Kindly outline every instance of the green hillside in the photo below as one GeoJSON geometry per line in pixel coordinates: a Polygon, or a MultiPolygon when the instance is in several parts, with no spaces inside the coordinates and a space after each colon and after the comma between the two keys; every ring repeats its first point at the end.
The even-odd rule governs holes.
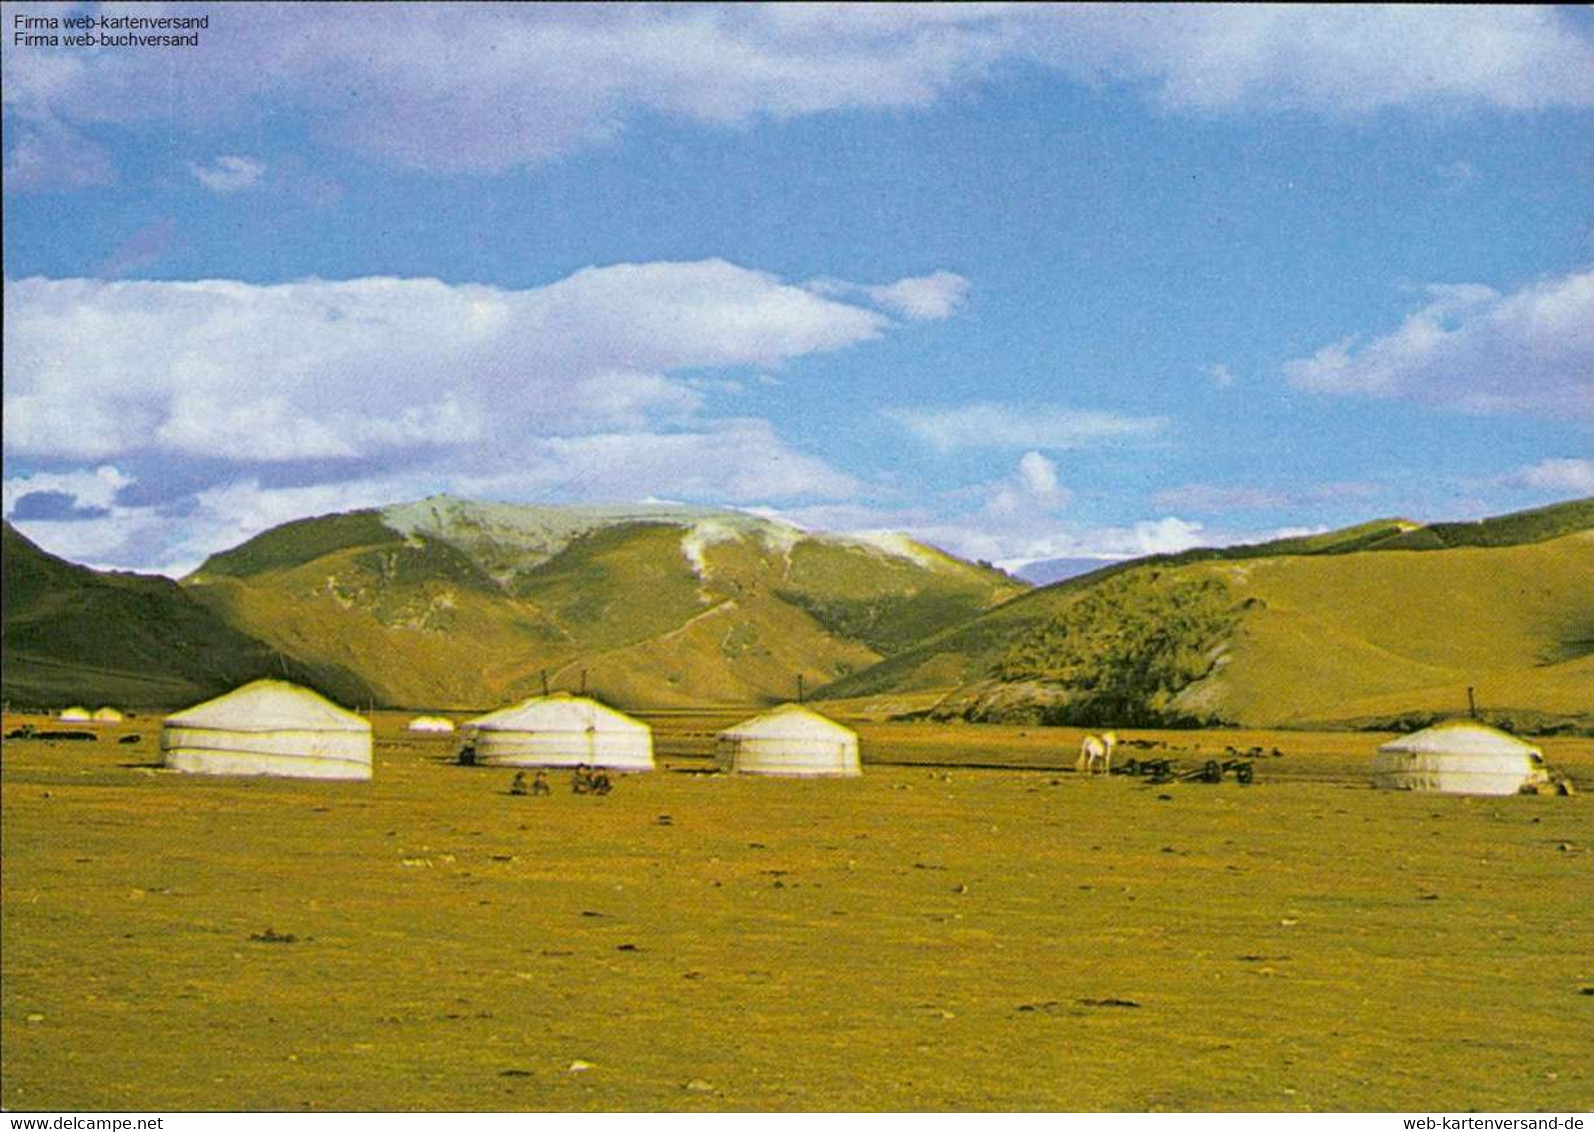
{"type": "Polygon", "coordinates": [[[286,675],[355,703],[368,697],[364,684],[349,672],[281,657],[266,644],[231,626],[169,579],[126,573],[99,573],[48,554],[4,523],[0,583],[3,588],[3,696],[15,706],[58,707],[75,702],[137,707],[178,705],[216,694],[262,675],[286,675]]]}
{"type": "Polygon", "coordinates": [[[1023,583],[900,538],[815,535],[744,513],[659,505],[560,508],[473,502],[444,496],[405,505],[288,523],[210,559],[185,582],[188,592],[231,624],[310,664],[345,667],[360,674],[384,704],[476,708],[550,687],[589,689],[633,705],[748,703],[790,697],[800,675],[810,688],[832,681],[984,611],[1024,590],[1023,583]]]}
{"type": "Polygon", "coordinates": [[[934,692],[938,717],[1106,725],[1188,725],[1221,721],[1257,726],[1412,724],[1465,709],[1471,686],[1492,718],[1523,727],[1594,726],[1594,501],[1581,501],[1474,523],[1423,527],[1387,521],[1299,540],[1137,560],[1031,592],[832,684],[820,693],[827,698],[900,696],[921,703],[934,692]]]}

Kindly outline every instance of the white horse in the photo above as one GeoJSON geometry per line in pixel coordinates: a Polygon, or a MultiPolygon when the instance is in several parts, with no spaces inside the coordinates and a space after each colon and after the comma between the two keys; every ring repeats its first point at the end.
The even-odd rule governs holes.
{"type": "Polygon", "coordinates": [[[1110,774],[1112,752],[1118,741],[1116,733],[1108,730],[1099,737],[1093,734],[1086,734],[1081,745],[1080,755],[1076,762],[1076,771],[1088,774],[1095,773],[1099,762],[1102,774],[1110,774]]]}

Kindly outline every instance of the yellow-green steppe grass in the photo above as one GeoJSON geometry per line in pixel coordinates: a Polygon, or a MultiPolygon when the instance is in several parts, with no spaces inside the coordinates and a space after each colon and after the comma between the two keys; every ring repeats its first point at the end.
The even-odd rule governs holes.
{"type": "MultiPolygon", "coordinates": [[[[551,798],[509,796],[510,772],[449,766],[453,741],[405,737],[400,716],[380,716],[373,783],[208,779],[157,772],[153,721],[108,728],[99,743],[6,742],[3,757],[3,1104],[10,1109],[905,1109],[1586,1110],[1594,1106],[1594,829],[1588,796],[1480,798],[1372,792],[1362,775],[1379,736],[1200,732],[1132,736],[1192,759],[1233,746],[1280,745],[1285,756],[1260,762],[1255,786],[1148,785],[1043,769],[1071,761],[1079,731],[896,724],[864,727],[866,776],[856,781],[765,780],[667,771],[622,779],[609,797],[575,797],[559,774],[551,798]]],[[[683,716],[655,719],[666,768],[699,771],[716,719],[683,716]]],[[[1594,759],[1588,740],[1547,740],[1550,760],[1590,783],[1594,759]]]]}

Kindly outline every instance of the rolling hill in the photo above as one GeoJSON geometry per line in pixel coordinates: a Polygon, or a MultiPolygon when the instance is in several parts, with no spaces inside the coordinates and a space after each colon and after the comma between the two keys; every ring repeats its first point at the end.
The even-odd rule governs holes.
{"type": "Polygon", "coordinates": [[[208,560],[183,583],[186,591],[227,623],[310,665],[357,671],[380,702],[408,706],[477,708],[542,689],[587,687],[620,703],[651,706],[758,702],[793,696],[799,674],[810,689],[861,669],[1023,592],[1023,583],[898,536],[823,536],[740,512],[663,505],[545,507],[476,502],[444,496],[389,508],[302,520],[277,527],[208,560]]]}
{"type": "Polygon", "coordinates": [[[349,672],[298,663],[231,626],[170,579],[127,573],[100,573],[47,554],[6,523],[0,530],[0,586],[3,590],[3,696],[12,704],[56,708],[74,702],[128,706],[168,706],[208,697],[260,675],[284,675],[354,703],[370,697],[363,683],[349,672]]]}
{"type": "Polygon", "coordinates": [[[739,704],[790,698],[800,675],[810,693],[943,718],[1112,725],[1407,726],[1464,709],[1471,686],[1487,716],[1522,728],[1594,727],[1594,499],[1475,522],[1426,525],[1392,518],[1305,537],[1119,562],[1041,589],[899,537],[816,534],[740,512],[662,505],[539,508],[445,498],[289,522],[214,556],[185,581],[92,571],[54,558],[5,527],[5,696],[38,705],[86,700],[147,706],[185,703],[261,674],[287,674],[347,702],[470,710],[549,688],[587,688],[631,708],[739,704]]]}
{"type": "Polygon", "coordinates": [[[1594,502],[1584,500],[1474,523],[1422,526],[1403,520],[1384,520],[1308,538],[1135,560],[1036,590],[827,687],[822,696],[932,703],[935,717],[1108,725],[1235,723],[1256,726],[1404,726],[1467,708],[1467,687],[1475,687],[1485,715],[1520,727],[1594,726],[1594,502]]]}

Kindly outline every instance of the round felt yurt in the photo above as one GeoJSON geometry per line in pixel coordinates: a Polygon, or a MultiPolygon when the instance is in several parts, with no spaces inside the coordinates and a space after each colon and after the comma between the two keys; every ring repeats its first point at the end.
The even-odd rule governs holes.
{"type": "Polygon", "coordinates": [[[116,708],[108,706],[104,706],[94,711],[92,717],[95,723],[118,723],[124,721],[124,714],[116,708]]]}
{"type": "Polygon", "coordinates": [[[534,697],[469,721],[461,726],[470,738],[476,765],[528,767],[589,767],[632,772],[654,770],[652,735],[649,726],[594,700],[563,692],[534,697]]]}
{"type": "Polygon", "coordinates": [[[333,703],[308,689],[280,680],[260,679],[219,697],[170,715],[163,722],[161,740],[164,766],[181,772],[222,775],[255,775],[341,779],[370,779],[372,775],[372,728],[368,720],[333,703]]]}
{"type": "Polygon", "coordinates": [[[411,732],[442,734],[448,734],[455,732],[455,726],[452,721],[445,717],[432,715],[422,715],[414,718],[408,723],[407,730],[411,732]]]}
{"type": "Polygon", "coordinates": [[[857,733],[799,704],[786,704],[744,721],[718,734],[716,761],[722,769],[744,773],[807,777],[856,776],[861,774],[857,733]]]}
{"type": "Polygon", "coordinates": [[[1378,788],[1459,794],[1511,795],[1550,781],[1540,749],[1497,729],[1465,719],[1442,723],[1383,744],[1373,759],[1372,782],[1378,788]]]}
{"type": "Polygon", "coordinates": [[[80,706],[70,706],[60,712],[58,718],[60,722],[80,722],[85,723],[93,721],[93,716],[87,708],[80,706]]]}

